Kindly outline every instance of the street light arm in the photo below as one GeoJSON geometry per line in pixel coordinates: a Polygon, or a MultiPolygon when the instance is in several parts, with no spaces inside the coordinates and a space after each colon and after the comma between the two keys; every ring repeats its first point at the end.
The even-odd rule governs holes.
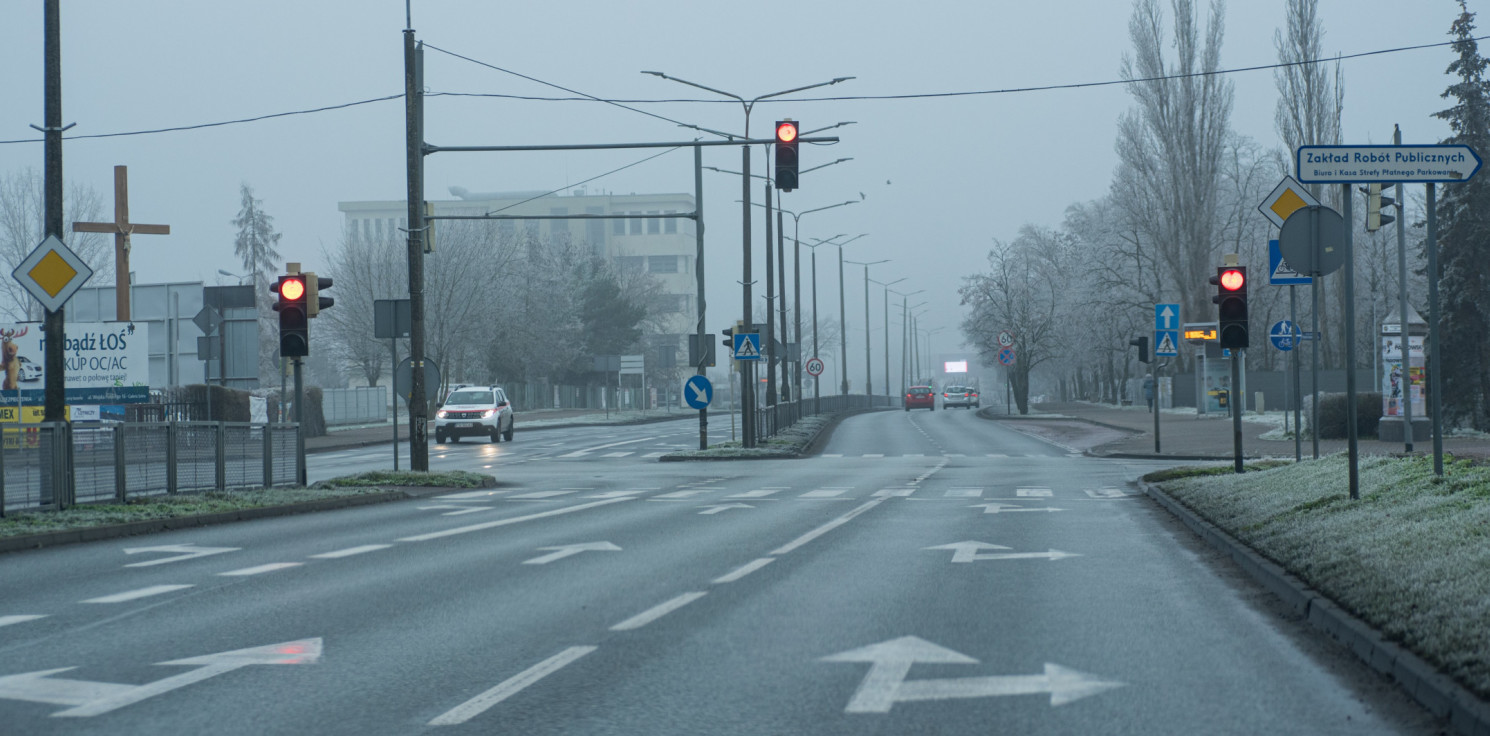
{"type": "Polygon", "coordinates": [[[656,76],[663,79],[673,81],[728,97],[739,101],[745,103],[744,98],[734,94],[693,82],[679,78],[670,76],[658,71],[643,71],[640,73],[656,76]]]}
{"type": "MultiPolygon", "coordinates": [[[[856,204],[859,202],[851,200],[805,211],[799,214],[804,215],[810,213],[852,204],[856,204]]],[[[838,238],[843,236],[834,236],[838,238]]]]}
{"type": "Polygon", "coordinates": [[[760,96],[750,100],[750,104],[766,99],[822,87],[834,85],[838,83],[855,79],[855,77],[840,77],[826,82],[822,82],[792,89],[782,91],[760,96]]]}
{"type": "Polygon", "coordinates": [[[845,121],[803,133],[800,135],[810,135],[848,125],[857,124],[857,121],[845,121]]]}
{"type": "Polygon", "coordinates": [[[853,160],[853,157],[846,157],[830,162],[799,171],[799,174],[803,174],[837,164],[853,160]]]}

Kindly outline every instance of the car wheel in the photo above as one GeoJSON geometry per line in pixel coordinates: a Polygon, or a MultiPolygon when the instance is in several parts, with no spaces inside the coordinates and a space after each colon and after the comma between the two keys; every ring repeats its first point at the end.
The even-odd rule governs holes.
{"type": "Polygon", "coordinates": [[[910,411],[910,408],[907,404],[905,407],[905,411],[908,412],[910,411]]]}
{"type": "Polygon", "coordinates": [[[500,443],[501,439],[501,433],[498,427],[493,427],[488,434],[490,443],[500,443]]]}
{"type": "Polygon", "coordinates": [[[503,435],[505,441],[510,442],[513,440],[514,428],[513,424],[509,424],[506,430],[503,435]]]}
{"type": "Polygon", "coordinates": [[[436,436],[436,440],[437,444],[443,444],[447,441],[443,434],[437,433],[436,436]]]}

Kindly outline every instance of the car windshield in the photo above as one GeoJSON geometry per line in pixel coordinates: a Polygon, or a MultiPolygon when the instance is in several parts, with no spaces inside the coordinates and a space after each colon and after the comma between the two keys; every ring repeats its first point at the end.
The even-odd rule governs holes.
{"type": "Polygon", "coordinates": [[[447,397],[446,404],[460,405],[471,404],[491,404],[495,403],[492,391],[477,391],[463,390],[452,393],[447,397]]]}
{"type": "Polygon", "coordinates": [[[927,394],[931,393],[931,389],[924,387],[912,387],[909,392],[913,394],[927,394]]]}

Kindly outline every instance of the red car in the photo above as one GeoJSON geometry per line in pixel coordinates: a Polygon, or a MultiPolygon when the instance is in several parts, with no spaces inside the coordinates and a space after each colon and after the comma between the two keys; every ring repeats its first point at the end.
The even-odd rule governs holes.
{"type": "Polygon", "coordinates": [[[908,389],[904,401],[905,410],[908,411],[913,408],[925,408],[935,411],[935,394],[930,386],[913,386],[908,389]]]}

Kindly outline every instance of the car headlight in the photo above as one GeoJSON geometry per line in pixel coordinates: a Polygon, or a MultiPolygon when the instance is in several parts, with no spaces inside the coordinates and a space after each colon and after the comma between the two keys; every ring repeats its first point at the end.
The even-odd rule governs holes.
{"type": "Polygon", "coordinates": [[[438,419],[443,419],[447,418],[447,411],[443,410],[439,410],[436,414],[438,419]]]}
{"type": "Polygon", "coordinates": [[[489,418],[496,414],[497,410],[495,409],[489,409],[482,412],[481,417],[484,419],[489,418]]]}

